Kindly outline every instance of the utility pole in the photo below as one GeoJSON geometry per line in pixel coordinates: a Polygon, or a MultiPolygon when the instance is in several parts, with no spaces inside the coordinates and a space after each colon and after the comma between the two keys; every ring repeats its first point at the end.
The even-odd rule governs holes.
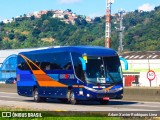
{"type": "Polygon", "coordinates": [[[111,4],[115,3],[114,2],[114,0],[106,0],[106,25],[105,38],[105,47],[106,47],[110,48],[111,44],[110,46],[111,42],[111,4]]]}
{"type": "Polygon", "coordinates": [[[118,29],[119,29],[119,40],[120,38],[118,51],[120,53],[122,53],[123,49],[123,32],[125,27],[123,25],[123,14],[126,12],[123,10],[119,10],[118,13],[119,13],[119,17],[120,25],[118,29]]]}

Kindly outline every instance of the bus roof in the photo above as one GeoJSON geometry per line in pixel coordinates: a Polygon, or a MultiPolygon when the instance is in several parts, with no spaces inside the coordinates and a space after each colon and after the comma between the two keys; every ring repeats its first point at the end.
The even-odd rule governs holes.
{"type": "Polygon", "coordinates": [[[26,52],[22,52],[18,54],[31,54],[46,53],[50,53],[65,52],[74,52],[82,54],[87,54],[87,56],[106,56],[110,55],[113,56],[118,54],[112,49],[98,46],[58,46],[60,47],[55,47],[44,49],[37,50],[26,52]]]}

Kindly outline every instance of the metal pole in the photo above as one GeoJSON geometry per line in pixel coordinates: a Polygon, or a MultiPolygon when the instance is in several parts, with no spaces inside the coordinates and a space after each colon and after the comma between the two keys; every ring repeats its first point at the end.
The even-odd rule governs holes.
{"type": "Polygon", "coordinates": [[[123,22],[123,13],[125,13],[125,11],[124,10],[120,10],[119,13],[120,24],[119,31],[120,32],[119,36],[120,40],[119,43],[119,50],[118,48],[119,53],[122,53],[123,49],[123,33],[124,29],[123,22]]]}
{"type": "MultiPolygon", "coordinates": [[[[147,59],[148,57],[148,70],[150,70],[150,66],[149,57],[150,59],[149,53],[147,59]]],[[[149,80],[150,84],[150,88],[151,86],[151,80],[149,80]]]]}
{"type": "Polygon", "coordinates": [[[111,4],[115,1],[107,0],[106,1],[106,25],[105,38],[105,47],[111,48],[109,47],[111,47],[110,43],[111,45],[111,4]]]}

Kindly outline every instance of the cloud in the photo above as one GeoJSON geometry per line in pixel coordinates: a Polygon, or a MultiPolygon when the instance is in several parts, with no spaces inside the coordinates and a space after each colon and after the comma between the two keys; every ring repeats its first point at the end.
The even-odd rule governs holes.
{"type": "Polygon", "coordinates": [[[67,4],[80,2],[80,0],[60,0],[58,1],[62,4],[67,4]]]}
{"type": "Polygon", "coordinates": [[[149,11],[154,10],[155,5],[154,7],[154,5],[150,5],[149,3],[146,3],[141,6],[137,8],[139,9],[137,10],[149,11]]]}

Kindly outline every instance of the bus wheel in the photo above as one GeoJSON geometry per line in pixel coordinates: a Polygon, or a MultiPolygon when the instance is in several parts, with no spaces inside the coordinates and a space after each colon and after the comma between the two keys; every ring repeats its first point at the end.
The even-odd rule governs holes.
{"type": "Polygon", "coordinates": [[[100,102],[99,100],[100,104],[105,105],[107,105],[109,101],[110,100],[100,100],[100,102]]]}
{"type": "Polygon", "coordinates": [[[71,89],[71,91],[68,91],[68,100],[71,104],[75,105],[77,103],[77,99],[76,101],[74,93],[71,89]]]}
{"type": "Polygon", "coordinates": [[[38,88],[35,88],[33,92],[34,101],[36,102],[40,102],[42,100],[40,96],[39,97],[38,88]]]}

